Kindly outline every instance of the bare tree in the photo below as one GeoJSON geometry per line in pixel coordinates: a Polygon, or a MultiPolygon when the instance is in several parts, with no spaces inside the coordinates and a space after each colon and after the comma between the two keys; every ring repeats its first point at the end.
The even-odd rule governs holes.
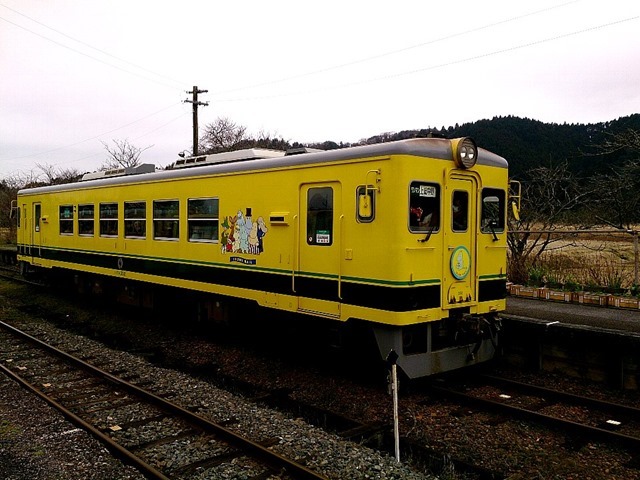
{"type": "Polygon", "coordinates": [[[632,230],[640,220],[640,197],[638,193],[640,189],[640,160],[628,160],[622,166],[610,169],[610,173],[597,175],[590,180],[596,193],[593,209],[595,215],[600,224],[605,224],[623,230],[632,230]]]}
{"type": "Polygon", "coordinates": [[[246,127],[238,124],[225,117],[218,117],[215,121],[207,125],[200,140],[201,144],[200,150],[206,154],[217,153],[235,150],[244,147],[249,139],[246,127]]]}
{"type": "Polygon", "coordinates": [[[560,230],[566,232],[568,225],[575,223],[573,214],[585,204],[592,194],[592,190],[584,187],[570,171],[566,162],[556,166],[535,168],[528,172],[528,176],[531,180],[523,183],[522,200],[520,214],[520,220],[510,219],[510,232],[507,239],[509,251],[509,280],[519,283],[527,282],[529,269],[535,266],[543,253],[552,249],[562,240],[562,246],[566,246],[566,238],[571,238],[571,234],[561,235],[554,233],[560,230]]]}
{"type": "Polygon", "coordinates": [[[101,142],[103,145],[109,156],[103,163],[100,168],[100,170],[107,170],[134,167],[140,165],[140,157],[142,153],[154,145],[151,145],[144,148],[139,148],[130,143],[128,139],[122,140],[113,139],[114,146],[109,146],[106,142],[101,142]]]}
{"type": "Polygon", "coordinates": [[[79,181],[83,174],[76,169],[69,168],[62,169],[50,164],[43,164],[37,163],[36,165],[42,172],[45,178],[44,182],[48,185],[54,185],[68,183],[73,183],[79,181]]]}
{"type": "Polygon", "coordinates": [[[628,129],[620,133],[606,133],[604,139],[600,144],[592,145],[596,155],[600,156],[617,153],[622,153],[626,159],[622,165],[612,166],[607,174],[598,174],[592,178],[593,189],[597,192],[594,212],[600,222],[620,229],[631,230],[640,220],[640,198],[638,194],[640,187],[640,132],[632,129],[628,129]]]}
{"type": "Polygon", "coordinates": [[[619,133],[607,133],[602,143],[598,145],[594,145],[599,155],[603,155],[616,152],[625,149],[631,150],[640,153],[640,132],[632,129],[628,129],[619,133]]]}

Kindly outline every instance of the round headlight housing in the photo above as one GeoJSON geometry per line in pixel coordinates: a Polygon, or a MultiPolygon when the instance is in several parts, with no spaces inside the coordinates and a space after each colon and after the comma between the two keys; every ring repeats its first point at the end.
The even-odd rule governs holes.
{"type": "Polygon", "coordinates": [[[457,144],[455,151],[455,162],[458,167],[466,169],[472,168],[477,163],[478,151],[475,141],[469,137],[462,138],[457,144]]]}

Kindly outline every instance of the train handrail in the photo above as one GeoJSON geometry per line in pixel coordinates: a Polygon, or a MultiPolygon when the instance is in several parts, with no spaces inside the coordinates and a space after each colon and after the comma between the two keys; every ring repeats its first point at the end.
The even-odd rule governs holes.
{"type": "Polygon", "coordinates": [[[298,265],[299,243],[298,215],[297,214],[293,216],[294,230],[293,254],[292,257],[292,283],[291,287],[292,289],[292,293],[297,293],[295,287],[295,282],[296,270],[298,265]]]}
{"type": "Polygon", "coordinates": [[[342,283],[342,256],[344,236],[344,213],[340,217],[340,238],[338,252],[338,299],[342,301],[342,289],[341,291],[342,283]]]}
{"type": "Polygon", "coordinates": [[[366,191],[376,191],[380,194],[380,188],[379,184],[381,180],[379,177],[381,170],[379,169],[374,169],[368,171],[365,178],[365,183],[366,191]],[[369,188],[369,183],[368,178],[371,173],[373,173],[376,175],[375,180],[375,185],[373,182],[369,188]]]}

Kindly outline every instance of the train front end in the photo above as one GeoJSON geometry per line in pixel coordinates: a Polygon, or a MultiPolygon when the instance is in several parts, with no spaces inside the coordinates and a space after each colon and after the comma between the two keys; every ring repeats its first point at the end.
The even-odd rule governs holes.
{"type": "Polygon", "coordinates": [[[374,332],[380,353],[384,358],[392,351],[399,355],[397,363],[409,378],[422,377],[471,366],[491,360],[499,352],[500,314],[506,307],[506,207],[508,195],[507,162],[502,158],[478,147],[471,138],[452,140],[440,140],[431,156],[406,155],[402,157],[392,189],[403,191],[395,200],[396,218],[400,217],[406,225],[398,231],[395,248],[402,259],[396,264],[397,279],[408,279],[402,293],[409,303],[386,324],[374,324],[374,332]]]}

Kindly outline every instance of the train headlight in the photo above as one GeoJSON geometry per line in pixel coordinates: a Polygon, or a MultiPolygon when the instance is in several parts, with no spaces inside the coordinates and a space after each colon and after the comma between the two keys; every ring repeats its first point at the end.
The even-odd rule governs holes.
{"type": "Polygon", "coordinates": [[[475,141],[469,137],[466,137],[459,140],[455,146],[455,157],[454,157],[456,165],[460,168],[468,169],[473,167],[476,164],[478,153],[477,147],[475,141]]]}

